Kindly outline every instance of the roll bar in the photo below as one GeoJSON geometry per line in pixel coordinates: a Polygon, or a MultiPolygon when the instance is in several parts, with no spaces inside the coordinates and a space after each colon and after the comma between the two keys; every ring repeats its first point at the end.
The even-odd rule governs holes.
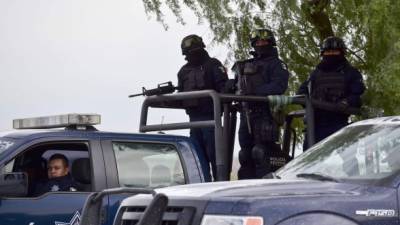
{"type": "MultiPolygon", "coordinates": [[[[187,129],[194,128],[204,128],[209,127],[215,129],[215,142],[216,156],[217,174],[216,181],[223,181],[229,180],[229,176],[231,168],[231,163],[233,155],[233,151],[236,123],[236,114],[237,110],[233,106],[233,102],[265,102],[267,107],[269,103],[273,103],[273,99],[263,96],[249,96],[226,94],[222,94],[212,90],[200,90],[202,91],[181,92],[177,93],[146,97],[142,105],[139,130],[141,132],[145,132],[169,130],[187,129]],[[187,122],[160,124],[155,124],[151,125],[147,124],[148,114],[149,107],[156,108],[164,108],[185,109],[178,102],[182,100],[191,100],[200,98],[211,98],[213,103],[213,109],[214,119],[205,121],[187,122]],[[223,119],[220,118],[222,114],[223,119]]],[[[309,99],[304,96],[292,96],[290,100],[290,104],[297,104],[306,105],[307,120],[307,124],[309,131],[308,136],[310,147],[314,142],[314,123],[312,105],[307,103],[309,99]]]]}

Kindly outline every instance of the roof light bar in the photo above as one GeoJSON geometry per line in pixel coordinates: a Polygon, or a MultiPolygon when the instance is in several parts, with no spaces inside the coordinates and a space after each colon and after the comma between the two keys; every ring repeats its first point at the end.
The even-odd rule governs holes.
{"type": "Polygon", "coordinates": [[[78,126],[86,126],[97,125],[101,123],[101,116],[97,114],[78,114],[75,113],[71,114],[58,115],[50,116],[30,118],[18,119],[13,120],[13,129],[34,129],[55,128],[59,128],[71,126],[75,125],[78,126]]]}

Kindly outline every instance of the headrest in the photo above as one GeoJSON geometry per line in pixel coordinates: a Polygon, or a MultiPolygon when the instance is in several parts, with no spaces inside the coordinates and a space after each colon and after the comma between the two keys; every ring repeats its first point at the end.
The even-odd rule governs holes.
{"type": "Polygon", "coordinates": [[[72,170],[71,172],[74,179],[79,182],[85,184],[90,184],[91,182],[91,175],[90,162],[89,158],[79,158],[74,161],[72,165],[72,170]]]}
{"type": "Polygon", "coordinates": [[[166,185],[170,185],[171,181],[171,173],[170,169],[166,166],[162,165],[156,165],[152,170],[151,176],[151,180],[152,186],[157,185],[155,186],[166,185]]]}

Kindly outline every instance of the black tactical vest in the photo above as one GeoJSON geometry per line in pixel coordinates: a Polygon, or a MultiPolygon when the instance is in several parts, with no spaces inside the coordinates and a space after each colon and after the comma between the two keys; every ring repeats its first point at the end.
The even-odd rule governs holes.
{"type": "Polygon", "coordinates": [[[239,87],[241,90],[243,94],[253,94],[257,87],[264,84],[265,83],[269,82],[263,75],[264,68],[267,64],[268,58],[267,59],[263,59],[246,62],[243,67],[242,77],[239,81],[239,87]]]}
{"type": "MultiPolygon", "coordinates": [[[[206,72],[206,70],[207,62],[202,65],[184,68],[181,78],[182,79],[183,91],[192,91],[208,89],[212,89],[212,87],[208,87],[207,83],[206,72]]],[[[191,108],[195,108],[200,106],[200,102],[199,99],[193,99],[189,100],[183,100],[182,103],[184,107],[188,109],[191,108]]]]}
{"type": "Polygon", "coordinates": [[[345,74],[341,69],[340,71],[326,72],[318,70],[313,81],[311,85],[311,97],[318,100],[325,101],[333,103],[337,103],[347,96],[347,88],[345,74]]]}
{"type": "Polygon", "coordinates": [[[206,72],[204,66],[196,66],[198,67],[185,68],[184,72],[182,76],[183,91],[189,91],[202,90],[206,88],[206,80],[205,75],[206,77],[206,72]]]}

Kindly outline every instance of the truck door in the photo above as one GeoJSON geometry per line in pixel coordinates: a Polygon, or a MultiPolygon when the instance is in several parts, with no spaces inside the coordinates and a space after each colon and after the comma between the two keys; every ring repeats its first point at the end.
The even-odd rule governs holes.
{"type": "MultiPolygon", "coordinates": [[[[135,142],[128,140],[104,140],[102,143],[106,165],[107,181],[109,188],[120,187],[156,188],[183,184],[187,183],[182,157],[177,149],[175,145],[167,143],[135,142]]],[[[114,217],[121,202],[128,195],[111,195],[109,201],[109,205],[107,217],[108,223],[112,223],[114,217]]]]}
{"type": "Polygon", "coordinates": [[[22,225],[75,225],[79,224],[81,210],[88,195],[93,191],[105,186],[104,162],[103,160],[99,141],[79,140],[67,140],[65,141],[55,141],[41,142],[22,149],[21,149],[9,159],[3,168],[0,168],[0,173],[17,172],[25,172],[28,176],[28,194],[23,197],[10,197],[4,196],[0,197],[0,224],[9,225],[15,224],[22,225]],[[56,191],[60,188],[58,184],[54,185],[49,183],[48,173],[49,159],[56,154],[60,154],[65,156],[67,160],[68,172],[67,176],[72,180],[74,186],[66,191],[56,191]],[[51,186],[51,190],[47,190],[49,186],[51,186]],[[101,177],[104,181],[102,185],[101,177]]]}

